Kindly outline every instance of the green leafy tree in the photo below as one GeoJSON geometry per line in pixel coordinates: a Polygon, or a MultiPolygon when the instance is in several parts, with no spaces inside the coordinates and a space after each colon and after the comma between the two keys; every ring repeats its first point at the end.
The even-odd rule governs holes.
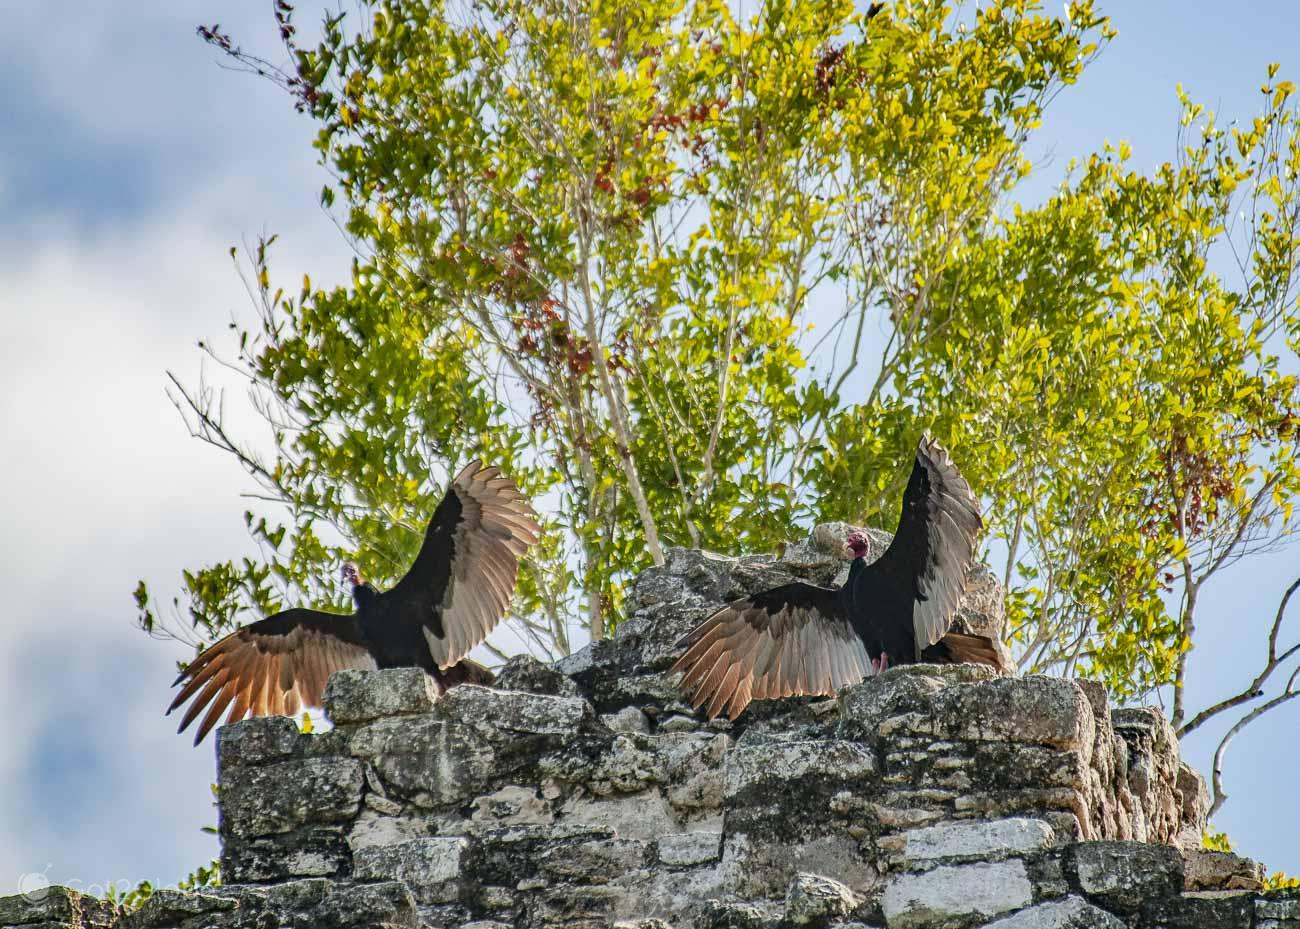
{"type": "MultiPolygon", "coordinates": [[[[215,27],[199,31],[233,59],[279,82],[320,127],[316,144],[331,179],[322,193],[357,248],[349,286],[281,290],[264,242],[245,266],[256,314],[235,327],[233,348],[208,352],[251,382],[270,442],[234,435],[214,388],[177,382],[175,397],[195,434],[239,459],[263,497],[245,518],[265,557],[187,572],[175,609],[206,636],[288,600],[337,605],[344,593],[326,581],[345,557],[382,582],[404,571],[444,476],[475,454],[503,463],[550,515],[547,535],[525,572],[513,622],[538,650],[567,652],[575,616],[593,637],[618,623],[625,582],[675,544],[733,551],[771,550],[813,519],[890,522],[918,433],[926,427],[953,449],[985,504],[991,554],[1003,560],[1013,649],[1024,669],[1095,677],[1126,698],[1168,690],[1172,722],[1186,734],[1227,712],[1241,713],[1228,735],[1296,695],[1295,654],[1282,629],[1292,588],[1281,599],[1260,671],[1238,693],[1208,707],[1186,707],[1187,656],[1205,625],[1200,594],[1238,560],[1288,538],[1297,490],[1297,136],[1291,84],[1270,71],[1260,118],[1226,129],[1187,97],[1175,159],[1148,176],[1131,170],[1123,144],[1081,160],[1055,195],[1033,208],[1016,204],[1017,186],[1030,170],[1024,146],[1057,93],[1078,79],[1113,30],[1087,1],[1052,17],[1028,0],[1001,0],[970,11],[919,0],[859,12],[850,2],[766,2],[744,19],[716,0],[623,2],[364,0],[353,14],[328,17],[319,43],[300,43],[289,4],[274,0],[289,68],[252,58],[215,27]]],[[[136,591],[146,629],[161,624],[147,587],[136,591]]]]}

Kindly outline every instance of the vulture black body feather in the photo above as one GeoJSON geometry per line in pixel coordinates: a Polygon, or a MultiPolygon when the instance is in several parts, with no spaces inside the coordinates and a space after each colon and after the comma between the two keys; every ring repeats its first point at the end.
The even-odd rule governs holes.
{"type": "Polygon", "coordinates": [[[421,667],[444,689],[460,683],[491,683],[491,672],[466,657],[505,616],[515,585],[519,559],[541,535],[535,512],[513,483],[496,468],[474,460],[457,475],[430,520],[421,547],[409,571],[392,589],[382,592],[363,582],[353,565],[343,565],[343,578],[351,583],[356,611],[346,616],[303,608],[289,609],[235,631],[203,651],[179,675],[174,685],[184,684],[168,709],[168,714],[190,700],[177,731],[183,731],[203,712],[194,742],[198,745],[228,709],[227,725],[249,715],[296,714],[302,705],[319,706],[330,673],[346,668],[421,667]]]}
{"type": "Polygon", "coordinates": [[[857,532],[845,544],[854,556],[845,584],[838,589],[796,582],[731,602],[710,616],[678,644],[685,650],[674,665],[696,709],[703,707],[710,719],[724,712],[733,719],[753,700],[799,695],[829,695],[893,664],[980,662],[1006,671],[996,646],[989,638],[948,632],[973,557],[976,534],[982,527],[978,501],[942,446],[927,437],[922,439],[903,498],[898,531],[880,559],[867,565],[868,539],[857,532]]]}

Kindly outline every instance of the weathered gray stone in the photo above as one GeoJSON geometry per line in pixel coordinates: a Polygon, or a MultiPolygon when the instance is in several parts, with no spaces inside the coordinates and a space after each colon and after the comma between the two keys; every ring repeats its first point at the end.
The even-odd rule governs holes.
{"type": "Polygon", "coordinates": [[[542,873],[559,880],[586,884],[605,884],[629,872],[645,867],[650,861],[651,853],[649,844],[640,840],[621,838],[600,838],[554,846],[540,856],[538,866],[542,873]]]}
{"type": "Polygon", "coordinates": [[[462,861],[470,843],[464,838],[443,837],[417,839],[395,845],[370,847],[357,850],[353,862],[353,873],[356,878],[367,880],[400,880],[411,888],[416,900],[422,903],[444,903],[456,901],[460,892],[459,879],[462,872],[462,861]]]}
{"type": "Polygon", "coordinates": [[[673,866],[690,866],[718,860],[721,855],[722,832],[697,831],[693,832],[661,835],[657,841],[658,861],[673,866]]]}
{"type": "Polygon", "coordinates": [[[580,696],[579,688],[569,676],[528,654],[511,657],[497,673],[493,686],[498,690],[523,691],[538,694],[571,697],[580,696]]]}
{"type": "Polygon", "coordinates": [[[221,857],[221,872],[223,879],[233,883],[275,881],[308,877],[331,877],[345,874],[350,864],[351,854],[342,824],[334,825],[310,825],[285,833],[250,838],[236,837],[224,833],[221,857]]]}
{"type": "Polygon", "coordinates": [[[1228,852],[1221,852],[1202,849],[1184,849],[1182,853],[1184,865],[1184,889],[1189,891],[1210,890],[1262,890],[1264,886],[1264,867],[1251,859],[1228,852]]]}
{"type": "Polygon", "coordinates": [[[117,922],[116,929],[162,929],[176,926],[199,917],[208,917],[212,922],[220,919],[216,914],[228,913],[238,907],[236,900],[216,895],[199,892],[183,892],[166,888],[157,888],[138,910],[117,922]]]}
{"type": "Polygon", "coordinates": [[[1064,899],[1042,903],[985,925],[984,929],[1125,929],[1125,923],[1114,915],[1096,907],[1077,896],[1069,896],[1064,899]]]}
{"type": "Polygon", "coordinates": [[[1251,892],[1191,892],[1169,898],[1152,898],[1143,908],[1143,924],[1157,929],[1251,929],[1254,915],[1255,900],[1251,892]]]}
{"type": "Polygon", "coordinates": [[[1150,707],[1116,709],[1111,715],[1113,727],[1124,742],[1128,759],[1127,770],[1127,785],[1134,799],[1132,837],[1140,841],[1173,842],[1190,827],[1199,836],[1203,822],[1203,803],[1193,798],[1186,802],[1179,784],[1181,777],[1177,738],[1169,723],[1158,709],[1150,707]],[[1202,819],[1190,824],[1184,821],[1184,812],[1187,808],[1198,814],[1202,819]]]}
{"type": "Polygon", "coordinates": [[[1070,859],[1079,888],[1088,896],[1103,901],[1107,907],[1129,912],[1136,911],[1146,901],[1176,896],[1183,888],[1183,863],[1178,851],[1168,846],[1131,842],[1098,841],[1079,843],[1071,848],[1070,859]]]}
{"type": "Polygon", "coordinates": [[[566,735],[575,733],[582,722],[591,717],[590,709],[582,698],[499,690],[473,685],[461,685],[447,692],[438,703],[435,716],[473,728],[495,730],[503,734],[566,735]]]}
{"type": "Polygon", "coordinates": [[[1300,889],[1291,888],[1271,891],[1255,899],[1255,914],[1256,920],[1255,929],[1300,929],[1300,889]]]}
{"type": "Polygon", "coordinates": [[[241,765],[252,765],[288,759],[299,753],[302,747],[302,738],[297,722],[292,719],[280,716],[250,718],[218,729],[216,738],[218,767],[223,769],[241,765]]]}
{"type": "Polygon", "coordinates": [[[1053,841],[1053,829],[1041,820],[1026,818],[1011,818],[982,822],[952,822],[907,831],[898,837],[901,841],[900,856],[906,860],[919,861],[977,858],[988,860],[1033,852],[1051,845],[1053,841]]]}
{"type": "Polygon", "coordinates": [[[857,906],[859,902],[852,890],[837,881],[815,874],[801,873],[790,883],[785,900],[785,920],[791,924],[799,926],[808,925],[821,926],[833,919],[847,917],[857,906]]]}
{"type": "Polygon", "coordinates": [[[922,874],[907,873],[896,876],[886,885],[882,901],[883,912],[890,929],[921,929],[976,917],[989,918],[1033,903],[1033,891],[1023,862],[1012,859],[1002,862],[940,867],[922,874]]]}
{"type": "MultiPolygon", "coordinates": [[[[1095,725],[1091,706],[1080,688],[1071,681],[1041,676],[1004,678],[946,687],[934,694],[927,714],[912,713],[892,719],[893,728],[881,727],[882,736],[890,731],[978,741],[1045,744],[1073,750],[1092,743],[1095,725]]],[[[966,669],[984,666],[958,666],[966,669]]]]}
{"type": "Polygon", "coordinates": [[[785,742],[738,746],[726,756],[725,788],[727,799],[734,800],[748,791],[760,790],[767,786],[797,782],[820,777],[838,782],[861,780],[871,777],[877,768],[874,754],[868,749],[856,743],[841,740],[785,742]]]}
{"type": "Polygon", "coordinates": [[[643,711],[636,707],[626,707],[616,713],[606,714],[601,717],[602,722],[613,731],[618,732],[641,733],[649,733],[651,729],[650,720],[643,711]]]}
{"type": "Polygon", "coordinates": [[[539,796],[536,789],[515,785],[507,785],[493,793],[476,798],[474,802],[476,809],[471,818],[477,822],[491,822],[498,825],[549,824],[555,820],[551,802],[539,796]]]}
{"type": "Polygon", "coordinates": [[[438,686],[431,677],[419,668],[394,668],[376,671],[350,669],[337,672],[331,676],[325,688],[323,700],[327,716],[335,725],[354,724],[378,718],[430,712],[438,699],[438,686]]]}
{"type": "Polygon", "coordinates": [[[839,696],[841,712],[839,737],[872,743],[876,741],[881,723],[892,717],[928,711],[933,695],[945,687],[945,677],[927,672],[936,666],[915,665],[897,667],[841,691],[839,696]]]}
{"type": "Polygon", "coordinates": [[[652,841],[660,835],[679,832],[682,824],[661,793],[651,790],[636,795],[605,797],[573,797],[562,806],[560,821],[566,824],[604,831],[626,837],[652,841]]]}
{"type": "MultiPolygon", "coordinates": [[[[401,808],[399,804],[396,811],[378,812],[368,807],[360,812],[347,833],[347,844],[354,854],[360,849],[378,846],[395,845],[415,839],[427,837],[431,834],[431,822],[423,817],[401,815],[401,808]]],[[[367,803],[372,799],[368,795],[367,803]]]]}
{"type": "Polygon", "coordinates": [[[97,927],[110,925],[115,914],[106,902],[59,885],[25,887],[25,892],[0,898],[0,926],[25,926],[31,924],[69,924],[97,927]]]}
{"type": "Polygon", "coordinates": [[[256,767],[238,767],[220,770],[220,818],[222,834],[227,837],[262,836],[284,833],[305,825],[340,822],[355,816],[360,807],[363,778],[361,764],[350,758],[306,758],[273,763],[256,767]]]}

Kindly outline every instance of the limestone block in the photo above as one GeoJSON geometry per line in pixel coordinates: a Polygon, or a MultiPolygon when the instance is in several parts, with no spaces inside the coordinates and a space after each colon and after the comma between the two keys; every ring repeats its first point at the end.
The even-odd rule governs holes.
{"type": "Polygon", "coordinates": [[[589,708],[584,699],[514,691],[503,691],[475,685],[462,685],[449,690],[438,703],[435,716],[474,728],[497,731],[506,739],[508,734],[557,735],[574,735],[582,721],[591,717],[589,708]]]}
{"type": "Polygon", "coordinates": [[[537,789],[516,785],[506,785],[493,793],[477,797],[474,801],[475,811],[470,818],[476,822],[490,822],[498,825],[549,824],[555,820],[551,802],[538,795],[537,789]]]}
{"type": "Polygon", "coordinates": [[[361,763],[352,758],[307,758],[279,762],[257,767],[236,767],[221,769],[220,814],[221,831],[224,836],[263,836],[288,832],[303,825],[339,822],[355,816],[360,807],[363,778],[361,763]]]}
{"type": "Polygon", "coordinates": [[[117,923],[115,929],[168,929],[200,917],[206,917],[205,921],[217,922],[221,917],[214,914],[228,913],[238,906],[235,900],[213,894],[186,892],[165,888],[157,888],[139,909],[117,923]]]}
{"type": "Polygon", "coordinates": [[[625,893],[620,887],[600,886],[568,886],[542,891],[530,897],[530,906],[533,918],[531,925],[539,927],[563,927],[567,929],[601,929],[612,924],[619,908],[625,899],[625,893]]]}
{"type": "Polygon", "coordinates": [[[657,844],[657,854],[659,862],[672,866],[690,866],[715,861],[721,857],[722,831],[694,831],[696,832],[666,834],[658,837],[657,844]]]}
{"type": "Polygon", "coordinates": [[[791,882],[785,898],[785,917],[787,922],[797,926],[810,925],[821,926],[833,919],[846,917],[860,904],[855,894],[847,887],[837,881],[816,874],[800,873],[791,882]]]}
{"type": "Polygon", "coordinates": [[[1176,849],[1166,846],[1127,841],[1096,841],[1080,843],[1071,848],[1069,860],[1079,887],[1087,896],[1101,900],[1106,906],[1128,912],[1136,911],[1145,901],[1177,895],[1183,888],[1183,863],[1176,849]]]}
{"type": "Polygon", "coordinates": [[[583,825],[558,823],[550,826],[530,825],[475,829],[472,834],[474,839],[467,876],[476,884],[506,886],[531,891],[549,886],[550,881],[539,874],[539,863],[546,852],[559,845],[612,837],[611,831],[583,825]]]}
{"type": "Polygon", "coordinates": [[[601,720],[607,727],[616,732],[639,733],[649,733],[651,728],[649,719],[643,711],[636,707],[629,706],[615,713],[602,715],[601,720]]]}
{"type": "Polygon", "coordinates": [[[217,730],[217,756],[219,769],[239,765],[253,765],[289,759],[300,751],[303,737],[295,720],[281,716],[248,718],[217,730]]]}
{"type": "Polygon", "coordinates": [[[883,913],[890,929],[924,929],[954,921],[978,917],[986,919],[1027,906],[1033,902],[1033,891],[1023,862],[1016,858],[1001,862],[940,867],[921,874],[905,873],[896,876],[886,885],[882,900],[883,913]]]}
{"type": "MultiPolygon", "coordinates": [[[[233,923],[219,925],[236,927],[255,926],[308,926],[335,929],[373,929],[376,925],[397,929],[418,929],[421,925],[414,898],[405,884],[399,882],[361,883],[342,882],[317,878],[293,881],[267,887],[225,886],[214,888],[212,892],[237,900],[239,908],[233,923]]],[[[198,926],[208,929],[215,923],[202,921],[198,926]]]]}
{"type": "Polygon", "coordinates": [[[570,826],[615,834],[627,838],[634,838],[652,841],[661,835],[680,832],[682,827],[679,819],[662,794],[656,789],[637,794],[607,797],[575,797],[566,801],[560,809],[560,821],[570,826]]]}
{"type": "Polygon", "coordinates": [[[638,870],[648,865],[651,859],[650,843],[634,839],[606,837],[556,845],[541,855],[538,861],[539,870],[545,875],[561,881],[585,884],[605,884],[629,872],[638,870]]]}
{"type": "Polygon", "coordinates": [[[1227,852],[1212,851],[1204,849],[1184,849],[1182,853],[1184,865],[1184,889],[1189,891],[1210,890],[1263,890],[1264,867],[1251,859],[1227,852]]]}
{"type": "Polygon", "coordinates": [[[421,817],[404,816],[388,812],[378,812],[368,807],[360,812],[347,832],[347,842],[354,855],[360,849],[378,846],[393,845],[428,836],[432,833],[429,821],[421,817]]]}
{"type": "MultiPolygon", "coordinates": [[[[1184,810],[1189,807],[1194,813],[1199,805],[1198,799],[1185,804],[1183,792],[1178,786],[1180,778],[1180,764],[1177,737],[1160,710],[1150,707],[1116,709],[1112,714],[1112,722],[1115,730],[1125,743],[1128,755],[1127,784],[1135,802],[1138,823],[1134,827],[1134,837],[1152,842],[1169,842],[1174,840],[1184,828],[1184,810]]],[[[1201,822],[1195,830],[1199,836],[1201,822]]]]}
{"type": "Polygon", "coordinates": [[[25,926],[29,924],[64,923],[89,927],[101,927],[110,925],[114,915],[111,907],[105,902],[60,885],[29,887],[22,893],[0,898],[0,926],[25,926]]]}
{"type": "Polygon", "coordinates": [[[878,890],[881,878],[860,841],[839,831],[805,830],[810,834],[802,839],[757,835],[732,831],[728,820],[728,830],[724,836],[720,872],[723,888],[735,897],[758,900],[776,898],[800,872],[818,874],[838,881],[863,896],[878,890]]]}
{"type": "Polygon", "coordinates": [[[524,691],[537,694],[572,697],[580,696],[579,688],[573,680],[550,664],[542,662],[530,655],[525,654],[511,657],[497,673],[493,685],[497,690],[524,691]]]}
{"type": "Polygon", "coordinates": [[[589,785],[593,792],[599,795],[635,792],[654,784],[661,784],[667,781],[667,759],[658,751],[659,743],[647,737],[639,737],[628,734],[619,734],[614,738],[609,751],[601,756],[593,767],[589,780],[589,785]]]}
{"type": "MultiPolygon", "coordinates": [[[[1029,676],[1021,678],[1002,678],[946,687],[934,694],[928,713],[916,713],[897,718],[895,730],[952,739],[1052,745],[1062,749],[1075,750],[1092,745],[1095,729],[1095,721],[1089,702],[1079,687],[1069,680],[1042,676],[1029,676]]],[[[959,665],[955,668],[981,667],[959,665]]]]}
{"type": "Polygon", "coordinates": [[[463,860],[469,847],[468,839],[453,837],[428,837],[393,845],[368,847],[357,851],[353,861],[353,877],[365,880],[395,880],[405,882],[419,902],[428,904],[454,902],[459,896],[463,860]]]}
{"type": "Polygon", "coordinates": [[[1288,889],[1270,892],[1256,899],[1255,903],[1256,929],[1300,929],[1300,890],[1288,889]]]}
{"type": "Polygon", "coordinates": [[[740,745],[726,755],[725,772],[725,794],[728,801],[736,801],[748,792],[769,788],[784,789],[795,783],[806,789],[804,781],[819,778],[834,782],[849,782],[869,779],[877,769],[876,757],[871,750],[859,744],[843,740],[810,740],[740,745]]]}
{"type": "Polygon", "coordinates": [[[1030,853],[1052,845],[1054,837],[1051,827],[1041,820],[1029,818],[1009,818],[1000,820],[969,822],[949,822],[908,831],[895,838],[901,840],[900,857],[910,861],[928,861],[950,859],[980,859],[989,860],[1030,853]]]}
{"type": "Polygon", "coordinates": [[[984,929],[1125,929],[1125,923],[1114,915],[1096,907],[1077,896],[1069,896],[1064,899],[1047,902],[1018,912],[985,925],[984,929]]]}
{"type": "Polygon", "coordinates": [[[701,908],[700,915],[696,922],[696,929],[764,929],[776,923],[780,916],[777,907],[770,904],[754,903],[745,903],[717,900],[708,900],[701,908]]]}
{"type": "Polygon", "coordinates": [[[1191,892],[1169,898],[1153,898],[1143,909],[1144,924],[1161,929],[1251,929],[1254,918],[1255,901],[1251,892],[1191,892]]]}
{"type": "Polygon", "coordinates": [[[438,699],[438,687],[433,678],[418,668],[393,668],[376,671],[349,669],[334,673],[327,682],[323,699],[326,715],[336,725],[354,724],[382,717],[426,713],[431,710],[438,699]]]}
{"type": "Polygon", "coordinates": [[[875,743],[881,723],[892,717],[928,711],[932,696],[945,686],[944,677],[920,672],[937,666],[923,665],[899,666],[843,690],[839,694],[840,710],[838,737],[875,743]]]}
{"type": "Polygon", "coordinates": [[[342,825],[311,825],[290,832],[252,838],[234,838],[224,835],[221,857],[222,879],[233,883],[271,881],[305,877],[327,877],[346,873],[351,861],[351,853],[342,825]]]}

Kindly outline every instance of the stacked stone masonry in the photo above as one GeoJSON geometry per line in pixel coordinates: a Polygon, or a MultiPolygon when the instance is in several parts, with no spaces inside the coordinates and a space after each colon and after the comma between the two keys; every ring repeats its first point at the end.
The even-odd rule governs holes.
{"type": "MultiPolygon", "coordinates": [[[[249,720],[219,731],[218,754],[223,885],[197,893],[161,891],[131,915],[63,889],[0,900],[0,926],[111,926],[120,929],[385,926],[543,929],[547,927],[887,927],[891,929],[1300,929],[1300,893],[1263,893],[1260,866],[1237,856],[1198,850],[1207,800],[1201,777],[1180,761],[1175,737],[1159,712],[1111,709],[1102,688],[1049,677],[998,678],[984,667],[900,666],[829,699],[755,704],[737,722],[703,722],[682,700],[667,669],[676,639],[724,599],[800,577],[825,583],[841,566],[825,555],[840,529],[819,527],[809,541],[775,558],[725,558],[682,549],[637,581],[633,612],[613,639],[596,643],[551,667],[523,658],[506,665],[495,688],[460,686],[438,700],[432,682],[418,670],[336,673],[325,694],[332,730],[306,736],[287,718],[249,720]]],[[[959,624],[976,631],[997,631],[1001,596],[989,572],[976,568],[959,624]]]]}

